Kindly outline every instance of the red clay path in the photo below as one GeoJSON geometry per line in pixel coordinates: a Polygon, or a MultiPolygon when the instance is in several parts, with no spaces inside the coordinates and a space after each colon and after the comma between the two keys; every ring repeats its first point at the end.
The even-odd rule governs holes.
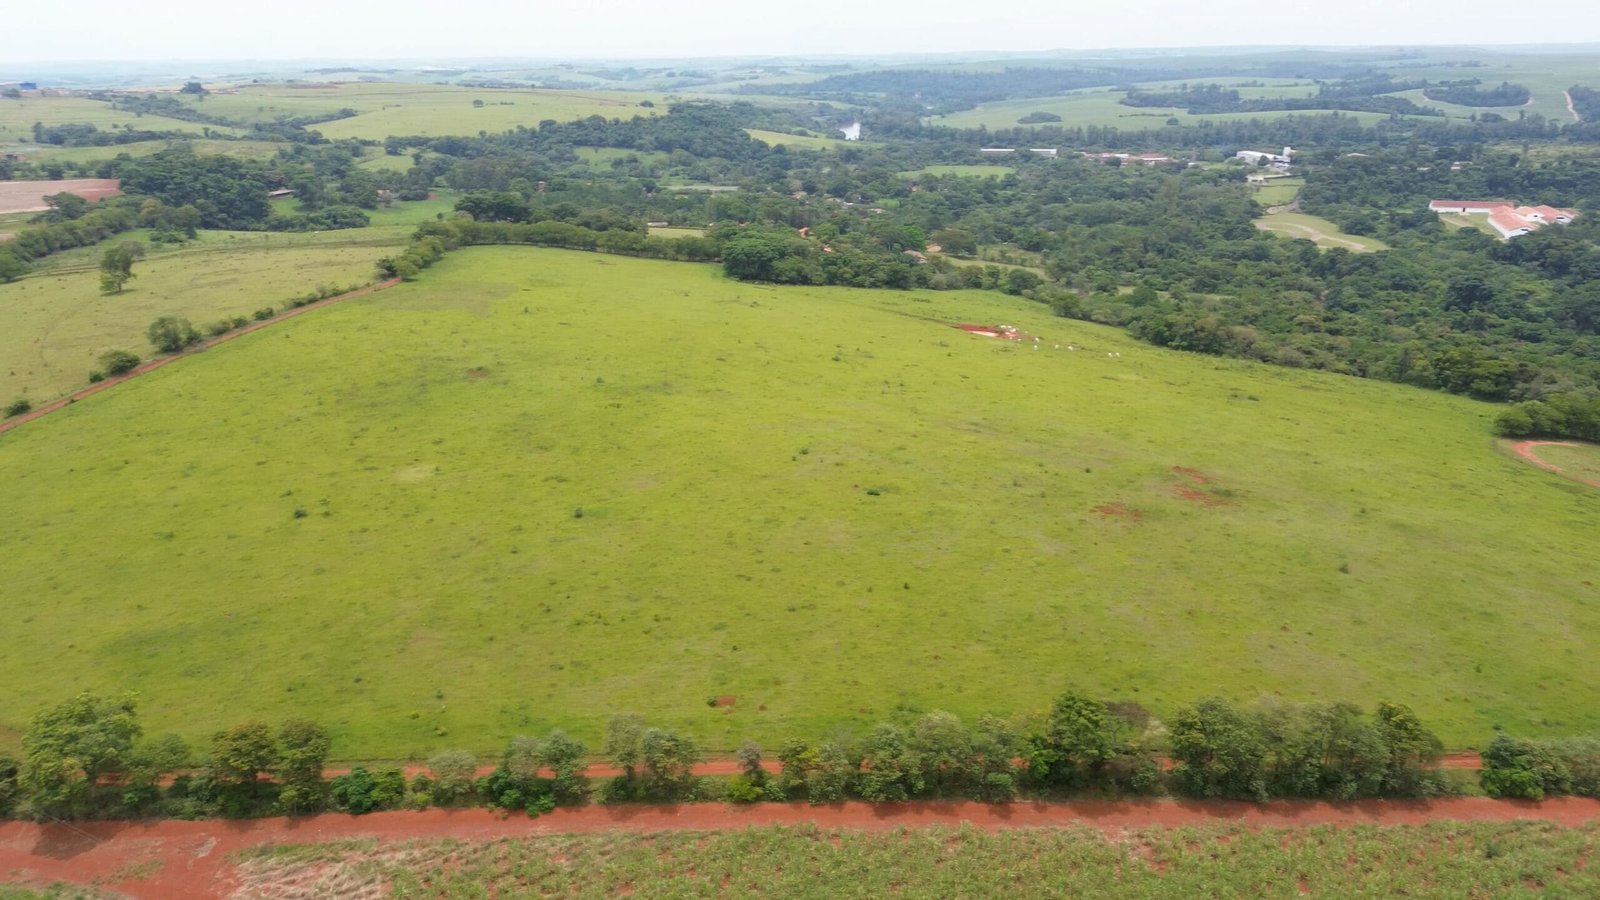
{"type": "Polygon", "coordinates": [[[400,279],[394,278],[298,307],[285,310],[270,319],[252,322],[240,328],[200,343],[182,353],[157,358],[144,363],[129,372],[90,385],[70,395],[18,416],[0,422],[0,435],[10,430],[119,384],[192,355],[285,320],[341,301],[369,294],[398,284],[400,279]]]}
{"type": "Polygon", "coordinates": [[[1545,461],[1536,454],[1537,448],[1544,446],[1578,447],[1582,445],[1566,441],[1540,441],[1531,440],[1519,442],[1513,446],[1513,452],[1521,458],[1539,467],[1583,484],[1595,487],[1600,487],[1600,481],[1582,478],[1567,472],[1561,467],[1545,461]]]}
{"type": "Polygon", "coordinates": [[[1544,820],[1571,827],[1600,818],[1600,799],[1564,798],[1535,803],[1455,798],[1435,801],[1291,802],[1268,803],[1158,801],[984,804],[972,802],[880,804],[846,803],[818,806],[796,803],[739,807],[721,804],[566,808],[536,819],[518,813],[507,817],[482,809],[382,813],[359,817],[335,814],[295,819],[278,818],[242,821],[97,822],[72,825],[13,822],[0,824],[0,880],[34,885],[60,881],[95,884],[126,896],[181,899],[225,896],[235,887],[235,872],[226,855],[259,845],[371,839],[402,841],[421,839],[487,840],[552,833],[574,833],[616,830],[645,833],[673,830],[727,830],[758,826],[812,824],[828,828],[886,829],[968,823],[985,828],[1084,826],[1108,830],[1232,823],[1261,827],[1304,827],[1316,825],[1417,824],[1445,820],[1468,821],[1544,820]]]}

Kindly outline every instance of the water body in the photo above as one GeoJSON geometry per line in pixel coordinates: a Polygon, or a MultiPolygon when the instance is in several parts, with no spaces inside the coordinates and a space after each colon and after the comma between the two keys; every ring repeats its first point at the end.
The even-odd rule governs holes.
{"type": "Polygon", "coordinates": [[[844,136],[844,139],[848,141],[856,141],[860,139],[862,124],[858,121],[853,123],[849,126],[838,129],[844,136]]]}

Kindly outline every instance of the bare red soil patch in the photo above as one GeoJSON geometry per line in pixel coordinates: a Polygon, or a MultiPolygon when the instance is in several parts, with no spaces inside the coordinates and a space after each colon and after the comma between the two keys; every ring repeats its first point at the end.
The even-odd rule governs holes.
{"type": "Polygon", "coordinates": [[[1517,456],[1543,469],[1593,487],[1600,487],[1600,481],[1586,479],[1569,473],[1561,467],[1541,459],[1536,452],[1537,448],[1544,446],[1579,447],[1584,445],[1567,441],[1530,441],[1517,442],[1512,449],[1517,456]]]}
{"type": "Polygon", "coordinates": [[[15,428],[114,386],[197,353],[290,318],[345,300],[361,296],[391,287],[401,282],[396,278],[285,311],[270,319],[254,322],[236,330],[198,344],[183,353],[151,360],[126,373],[109,378],[80,390],[68,396],[26,413],[0,422],[0,434],[15,428]]]}
{"type": "Polygon", "coordinates": [[[0,213],[41,212],[50,209],[43,197],[64,192],[74,194],[92,202],[121,194],[120,181],[113,179],[65,179],[61,180],[18,181],[0,181],[0,213]]]}
{"type": "Polygon", "coordinates": [[[714,698],[713,705],[717,707],[733,707],[736,703],[736,697],[733,695],[721,695],[714,698]]]}
{"type": "Polygon", "coordinates": [[[1197,485],[1203,486],[1211,483],[1211,478],[1199,470],[1192,468],[1180,466],[1174,466],[1172,472],[1186,478],[1197,485]]]}
{"type": "Polygon", "coordinates": [[[960,330],[972,334],[1006,340],[1020,340],[1022,336],[1018,330],[1010,326],[1002,325],[985,325],[966,323],[961,323],[954,326],[960,330]]]}
{"type": "Polygon", "coordinates": [[[1142,519],[1143,514],[1141,510],[1130,508],[1120,501],[1095,507],[1094,512],[1106,517],[1123,518],[1133,522],[1137,522],[1142,519]]]}
{"type": "Polygon", "coordinates": [[[1190,485],[1180,484],[1174,486],[1174,492],[1181,498],[1201,505],[1208,508],[1212,508],[1231,505],[1232,501],[1204,491],[1190,485]]]}
{"type": "Polygon", "coordinates": [[[1118,836],[1124,828],[1171,827],[1229,823],[1258,827],[1295,828],[1322,825],[1412,825],[1445,820],[1466,821],[1542,820],[1570,827],[1600,818],[1600,800],[1564,797],[1538,803],[1497,801],[1484,798],[1452,798],[1432,801],[1288,802],[1274,803],[1159,801],[1030,802],[994,805],[973,802],[877,804],[849,803],[815,806],[801,803],[756,805],[596,806],[559,810],[537,819],[476,809],[224,821],[94,822],[74,825],[15,822],[0,824],[0,871],[9,881],[26,884],[93,883],[127,896],[182,899],[225,896],[239,884],[229,854],[260,845],[376,839],[388,842],[430,839],[482,841],[557,833],[737,830],[754,826],[814,824],[820,827],[875,830],[969,823],[987,829],[1022,827],[1090,826],[1118,836]]]}

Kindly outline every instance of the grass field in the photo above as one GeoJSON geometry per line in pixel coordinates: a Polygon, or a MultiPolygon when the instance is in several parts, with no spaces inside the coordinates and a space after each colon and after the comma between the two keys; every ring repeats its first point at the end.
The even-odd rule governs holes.
{"type": "Polygon", "coordinates": [[[706,230],[701,228],[666,226],[649,227],[648,235],[667,238],[703,237],[706,230]]]}
{"type": "MultiPolygon", "coordinates": [[[[1183,125],[1190,126],[1207,121],[1217,122],[1279,118],[1292,114],[1305,115],[1327,113],[1323,111],[1268,112],[1192,115],[1180,108],[1151,108],[1126,106],[1119,103],[1127,92],[1103,89],[1093,89],[1049,97],[1001,101],[929,119],[930,124],[959,128],[1006,129],[1020,127],[1019,119],[1035,111],[1049,112],[1062,116],[1062,122],[1045,125],[1115,127],[1129,132],[1161,128],[1171,118],[1175,118],[1183,125]]],[[[1353,117],[1368,125],[1385,118],[1379,113],[1340,113],[1353,117]]],[[[1293,93],[1295,89],[1285,88],[1284,93],[1293,93]]]]}
{"type": "Polygon", "coordinates": [[[140,691],[150,731],[175,730],[196,741],[243,716],[311,715],[332,728],[339,758],[405,757],[455,745],[487,753],[515,733],[564,726],[594,742],[611,711],[633,708],[721,749],[944,708],[965,716],[1040,710],[1068,683],[1097,696],[1135,699],[1162,715],[1200,694],[1408,702],[1455,747],[1487,741],[1494,723],[1530,735],[1600,729],[1590,638],[1600,621],[1589,550],[1600,519],[1596,492],[1492,451],[1492,405],[1385,384],[1160,350],[1004,295],[762,287],[726,281],[714,267],[525,248],[478,248],[453,254],[419,281],[283,323],[118,387],[0,437],[0,580],[9,639],[0,646],[0,699],[0,743],[11,743],[33,709],[80,689],[140,691]],[[1006,322],[1043,336],[1042,349],[962,334],[940,322],[1006,322]],[[707,707],[713,695],[735,695],[732,713],[707,707]]]}
{"type": "Polygon", "coordinates": [[[1319,246],[1326,248],[1339,247],[1355,252],[1369,252],[1387,250],[1388,246],[1377,239],[1343,233],[1336,224],[1326,219],[1301,213],[1285,213],[1270,214],[1254,221],[1256,228],[1279,233],[1292,238],[1311,240],[1319,246]]]}
{"type": "Polygon", "coordinates": [[[1304,177],[1274,178],[1254,190],[1253,197],[1262,207],[1271,207],[1289,204],[1295,200],[1305,183],[1304,177]]]}
{"type": "Polygon", "coordinates": [[[948,177],[964,177],[997,178],[1012,174],[1016,171],[1014,167],[997,165],[975,165],[931,165],[918,170],[899,173],[904,177],[912,178],[933,176],[948,177]]]}
{"type": "MultiPolygon", "coordinates": [[[[124,125],[146,130],[177,131],[200,135],[206,126],[197,123],[151,115],[141,116],[113,109],[109,103],[78,97],[44,97],[19,99],[0,99],[0,145],[31,143],[33,123],[40,122],[47,126],[70,124],[92,124],[103,130],[121,129],[124,125]]],[[[232,133],[232,129],[211,126],[213,131],[232,133]]]]}
{"type": "Polygon", "coordinates": [[[1547,445],[1537,448],[1537,456],[1548,463],[1559,467],[1573,477],[1600,484],[1600,446],[1589,444],[1580,444],[1575,446],[1547,445]]]}
{"type": "MultiPolygon", "coordinates": [[[[281,309],[285,301],[322,285],[353,285],[373,280],[375,260],[404,243],[411,226],[324,233],[320,235],[206,232],[200,241],[174,248],[151,247],[151,257],[135,265],[135,277],[122,295],[106,296],[99,292],[97,261],[101,248],[82,248],[50,258],[39,274],[0,287],[0,395],[5,403],[24,395],[38,405],[84,385],[102,352],[122,348],[146,356],[151,353],[144,330],[159,315],[182,315],[200,326],[223,317],[248,316],[265,305],[281,309]]],[[[146,237],[138,232],[116,238],[111,243],[146,237]]]]}
{"type": "Polygon", "coordinates": [[[245,893],[261,897],[350,895],[356,893],[409,898],[568,896],[871,898],[1038,896],[1087,898],[1222,897],[1460,897],[1592,896],[1600,891],[1600,872],[1589,862],[1600,826],[1564,829],[1539,822],[1280,830],[1218,825],[1192,828],[1120,830],[1111,834],[1090,828],[1001,830],[930,828],[870,832],[797,827],[639,835],[618,832],[473,842],[442,841],[381,845],[370,841],[265,848],[238,856],[245,893]]]}
{"type": "MultiPolygon", "coordinates": [[[[126,144],[95,147],[57,147],[49,145],[28,145],[21,147],[19,151],[23,158],[31,162],[89,162],[112,159],[124,153],[134,157],[147,156],[175,145],[170,141],[143,141],[126,144]]],[[[224,155],[263,160],[272,158],[280,150],[290,145],[258,141],[237,141],[197,139],[182,142],[192,147],[197,154],[204,156],[224,155]]],[[[410,157],[402,157],[409,167],[410,157]]]]}
{"type": "Polygon", "coordinates": [[[382,139],[391,135],[476,135],[480,130],[495,133],[521,126],[535,127],[544,119],[567,121],[593,115],[622,119],[664,111],[663,97],[641,93],[483,89],[446,85],[389,82],[379,83],[347,82],[340,83],[242,85],[233,93],[215,93],[202,99],[184,97],[185,101],[204,111],[242,121],[270,121],[283,116],[316,116],[347,108],[357,110],[357,116],[311,126],[329,139],[356,138],[382,139]],[[655,109],[639,106],[646,99],[658,103],[655,109]]]}
{"type": "Polygon", "coordinates": [[[1487,215],[1470,215],[1450,213],[1439,215],[1440,220],[1446,224],[1459,229],[1474,229],[1498,238],[1502,236],[1489,224],[1487,215]]]}
{"type": "Polygon", "coordinates": [[[801,149],[817,149],[821,150],[834,149],[856,143],[844,140],[827,137],[798,135],[754,129],[745,129],[751,137],[770,146],[784,146],[801,149]]]}

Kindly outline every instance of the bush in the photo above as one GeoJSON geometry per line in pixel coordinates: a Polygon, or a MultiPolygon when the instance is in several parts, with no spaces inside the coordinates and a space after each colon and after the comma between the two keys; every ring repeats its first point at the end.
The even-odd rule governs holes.
{"type": "MultiPolygon", "coordinates": [[[[458,750],[440,752],[429,759],[428,765],[432,778],[431,793],[439,805],[450,805],[464,800],[471,795],[474,789],[474,779],[477,767],[477,760],[470,752],[458,750]]],[[[414,785],[412,790],[422,790],[414,785]]]]}
{"type": "Polygon", "coordinates": [[[273,318],[276,314],[275,310],[269,307],[256,310],[253,314],[254,321],[264,321],[273,318]]]}
{"type": "Polygon", "coordinates": [[[137,367],[141,361],[140,357],[131,352],[123,350],[112,350],[102,355],[99,359],[104,373],[108,376],[114,376],[126,373],[137,367]]]}
{"type": "Polygon", "coordinates": [[[1548,794],[1566,794],[1571,786],[1570,774],[1563,762],[1544,745],[1499,734],[1480,755],[1483,766],[1480,772],[1480,785],[1489,797],[1540,800],[1548,794]]]}
{"type": "Polygon", "coordinates": [[[93,371],[89,374],[88,381],[92,384],[102,382],[106,376],[101,371],[93,371]]]}
{"type": "Polygon", "coordinates": [[[733,776],[725,783],[725,797],[729,802],[740,803],[752,803],[759,802],[767,798],[767,792],[760,786],[754,783],[746,776],[741,774],[733,776]]]}
{"type": "Polygon", "coordinates": [[[337,808],[357,815],[377,811],[398,808],[406,797],[406,784],[403,772],[397,768],[391,768],[372,773],[361,767],[357,767],[348,774],[334,778],[329,784],[329,793],[337,808]]]}
{"type": "Polygon", "coordinates": [[[19,398],[8,404],[4,409],[4,416],[7,418],[18,416],[28,412],[33,408],[31,402],[25,398],[19,398]]]}
{"type": "Polygon", "coordinates": [[[202,338],[189,321],[180,317],[164,316],[154,320],[147,329],[147,337],[151,344],[161,353],[176,353],[198,342],[202,338]]]}

